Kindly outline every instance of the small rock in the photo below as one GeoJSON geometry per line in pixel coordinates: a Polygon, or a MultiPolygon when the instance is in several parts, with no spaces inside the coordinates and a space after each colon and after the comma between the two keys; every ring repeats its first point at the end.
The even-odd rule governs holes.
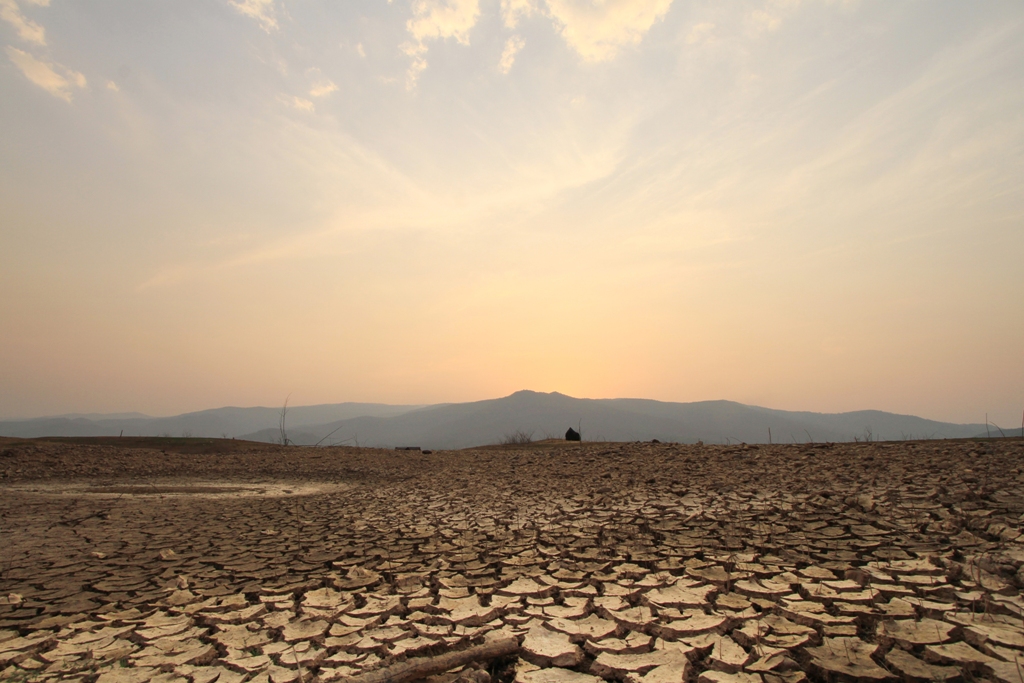
{"type": "Polygon", "coordinates": [[[297,621],[286,624],[282,629],[282,637],[288,642],[321,638],[327,631],[330,625],[328,622],[320,620],[313,621],[309,620],[297,621]]]}
{"type": "Polygon", "coordinates": [[[884,680],[894,677],[890,673],[876,664],[871,657],[878,649],[878,645],[868,643],[856,637],[841,637],[829,638],[825,637],[822,646],[806,648],[806,652],[811,656],[813,666],[827,673],[842,674],[863,680],[884,680]]]}
{"type": "Polygon", "coordinates": [[[621,678],[629,674],[642,675],[656,668],[667,665],[674,665],[681,666],[689,662],[685,652],[681,650],[656,650],[649,653],[619,655],[606,653],[600,653],[591,666],[591,672],[604,678],[621,678]]]}
{"type": "Polygon", "coordinates": [[[924,654],[926,661],[941,663],[951,663],[955,665],[970,668],[977,668],[981,665],[991,664],[997,660],[975,649],[965,642],[958,642],[948,644],[927,646],[924,654]]]}
{"type": "Polygon", "coordinates": [[[640,677],[633,674],[627,675],[624,679],[626,683],[681,683],[690,678],[692,666],[688,660],[684,659],[677,662],[663,665],[656,667],[640,677]]]}
{"type": "Polygon", "coordinates": [[[698,678],[698,683],[763,683],[762,677],[758,674],[740,673],[729,673],[709,670],[702,673],[698,678]]]}
{"type": "Polygon", "coordinates": [[[554,667],[543,669],[535,669],[527,671],[518,671],[515,679],[516,683],[603,683],[602,679],[568,669],[554,667]]]}
{"type": "Polygon", "coordinates": [[[898,648],[893,648],[886,656],[886,662],[894,669],[908,679],[926,681],[941,681],[960,676],[960,671],[955,667],[947,667],[931,665],[898,648]]]}
{"type": "Polygon", "coordinates": [[[750,659],[750,654],[727,635],[716,639],[714,647],[708,661],[712,669],[732,673],[739,672],[750,659]]]}
{"type": "Polygon", "coordinates": [[[578,665],[583,659],[584,655],[582,650],[570,641],[568,635],[552,631],[536,623],[528,632],[522,644],[522,653],[524,658],[540,666],[572,667],[578,665]]]}
{"type": "Polygon", "coordinates": [[[951,634],[958,627],[947,623],[927,618],[917,621],[909,620],[887,621],[879,622],[875,634],[881,639],[889,639],[898,643],[905,648],[918,645],[927,645],[943,643],[950,640],[951,634]]]}

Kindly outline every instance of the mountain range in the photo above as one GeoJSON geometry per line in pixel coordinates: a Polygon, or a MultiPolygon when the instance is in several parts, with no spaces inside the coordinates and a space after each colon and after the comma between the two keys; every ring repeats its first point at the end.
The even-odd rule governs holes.
{"type": "MultiPolygon", "coordinates": [[[[872,410],[830,414],[776,410],[722,400],[680,403],[640,399],[580,399],[557,393],[521,391],[502,398],[464,403],[428,405],[399,405],[352,403],[289,407],[284,419],[287,441],[299,445],[354,445],[384,447],[416,446],[432,449],[453,449],[500,443],[518,434],[538,439],[563,437],[568,428],[578,429],[587,441],[649,441],[655,439],[665,442],[746,443],[964,438],[1002,435],[996,428],[980,424],[955,424],[872,410]]],[[[281,442],[281,408],[255,407],[227,407],[159,418],[132,413],[112,415],[70,415],[14,421],[0,421],[0,436],[28,438],[48,436],[175,436],[236,438],[267,442],[281,442]]],[[[1019,435],[1020,429],[1004,430],[1006,436],[1019,435]]]]}

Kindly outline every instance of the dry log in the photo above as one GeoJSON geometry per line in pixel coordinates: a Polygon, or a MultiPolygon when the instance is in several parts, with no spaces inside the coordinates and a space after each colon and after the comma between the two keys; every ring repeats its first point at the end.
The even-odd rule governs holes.
{"type": "Polygon", "coordinates": [[[445,672],[471,663],[496,659],[518,653],[519,644],[516,638],[506,638],[489,642],[463,650],[455,651],[432,657],[415,658],[350,678],[344,679],[345,683],[405,683],[445,672]]]}

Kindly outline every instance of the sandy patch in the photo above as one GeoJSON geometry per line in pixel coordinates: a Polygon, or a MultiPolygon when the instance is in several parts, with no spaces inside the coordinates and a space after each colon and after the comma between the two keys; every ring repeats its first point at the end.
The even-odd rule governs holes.
{"type": "Polygon", "coordinates": [[[217,481],[188,482],[126,483],[111,484],[97,483],[71,483],[49,482],[0,487],[0,491],[7,491],[45,496],[118,498],[123,497],[182,497],[227,498],[253,497],[270,498],[317,495],[346,489],[348,484],[299,482],[244,483],[217,481]]]}

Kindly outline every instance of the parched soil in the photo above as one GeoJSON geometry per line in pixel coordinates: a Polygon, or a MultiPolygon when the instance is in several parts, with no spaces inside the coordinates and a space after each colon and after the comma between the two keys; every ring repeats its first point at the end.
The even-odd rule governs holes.
{"type": "Polygon", "coordinates": [[[798,683],[802,681],[986,680],[1024,683],[1024,535],[1024,444],[1020,440],[734,446],[562,442],[432,453],[345,448],[312,449],[216,440],[0,440],[0,680],[164,681],[305,683],[348,678],[501,638],[518,639],[518,655],[435,676],[434,682],[600,683],[601,679],[657,683],[798,683]]]}

